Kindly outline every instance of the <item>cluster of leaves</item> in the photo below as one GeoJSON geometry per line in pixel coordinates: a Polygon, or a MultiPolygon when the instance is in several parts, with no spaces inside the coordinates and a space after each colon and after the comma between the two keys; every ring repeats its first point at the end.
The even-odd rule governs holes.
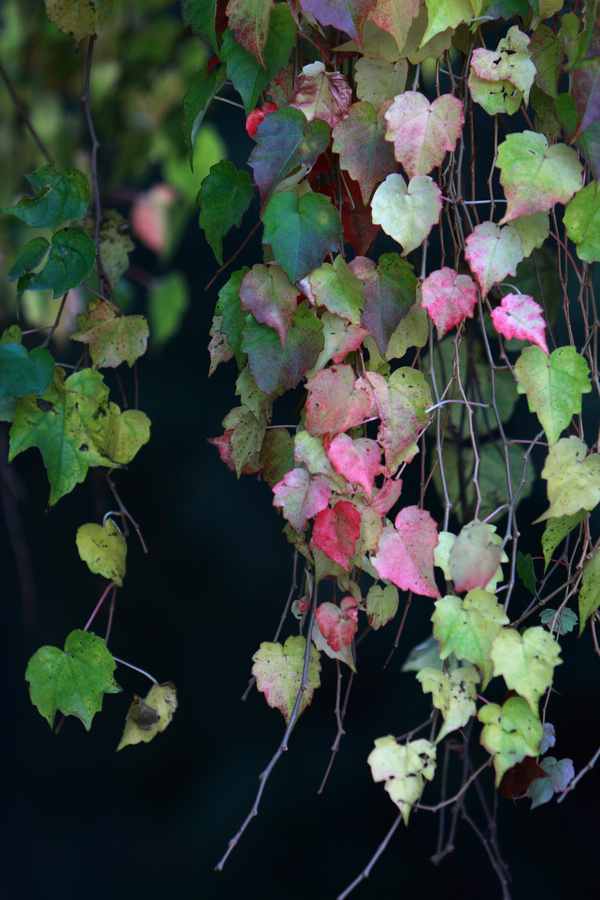
{"type": "MultiPolygon", "coordinates": [[[[211,168],[199,191],[200,224],[221,266],[224,238],[241,223],[257,191],[262,227],[262,260],[233,272],[219,291],[209,345],[211,375],[222,362],[236,361],[238,405],[223,419],[224,433],[211,441],[235,474],[262,474],[284,519],[286,536],[304,563],[304,576],[291,608],[301,633],[260,645],[252,671],[269,704],[283,712],[288,734],[320,684],[322,654],[357,671],[356,639],[360,627],[377,630],[395,618],[402,593],[407,609],[413,595],[433,601],[429,662],[410,663],[433,707],[429,739],[378,738],[368,761],[375,781],[382,781],[406,824],[428,781],[435,779],[437,746],[450,732],[463,734],[462,754],[475,733],[495,769],[495,784],[506,797],[530,796],[535,806],[566,790],[574,774],[570,760],[539,759],[555,740],[546,704],[560,657],[559,639],[578,619],[568,603],[579,593],[579,635],[600,607],[596,549],[588,514],[600,503],[598,455],[585,440],[581,395],[598,390],[594,332],[596,313],[590,264],[600,259],[597,73],[600,25],[595,2],[564,11],[562,0],[401,0],[361,0],[345,4],[184,0],[184,17],[215,53],[186,97],[184,125],[190,141],[214,97],[231,81],[242,102],[254,148],[243,171],[226,159],[211,168]],[[544,574],[538,585],[533,559],[520,551],[517,507],[536,481],[531,456],[539,445],[549,506],[541,516],[544,574]],[[294,419],[277,421],[275,401],[292,390],[300,398],[294,419]],[[527,628],[520,624],[559,594],[561,605],[527,628]],[[494,678],[504,680],[505,700],[492,703],[483,695],[494,678]],[[520,393],[535,417],[510,421],[520,393]],[[319,584],[332,581],[340,599],[319,602],[319,584]],[[488,141],[478,143],[474,123],[490,132],[488,141]],[[566,275],[576,272],[576,298],[566,275]]],[[[458,795],[441,803],[461,803],[475,775],[469,762],[458,795]]]]}

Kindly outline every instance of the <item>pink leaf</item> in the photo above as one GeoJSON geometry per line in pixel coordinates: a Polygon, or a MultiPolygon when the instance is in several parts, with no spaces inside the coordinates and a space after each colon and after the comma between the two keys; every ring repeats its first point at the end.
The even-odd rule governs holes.
{"type": "Polygon", "coordinates": [[[130,219],[133,232],[144,245],[155,253],[161,253],[167,245],[169,237],[171,221],[171,210],[177,200],[177,195],[173,188],[167,184],[158,183],[145,192],[139,194],[132,207],[130,215],[130,219]]]}
{"type": "Polygon", "coordinates": [[[461,101],[449,94],[440,96],[430,104],[422,92],[406,91],[395,98],[385,114],[388,125],[385,139],[393,141],[395,157],[401,164],[410,178],[420,175],[426,175],[434,168],[442,163],[446,152],[453,152],[464,122],[464,118],[461,101]]]}
{"type": "Polygon", "coordinates": [[[387,477],[383,486],[374,497],[369,504],[370,508],[382,515],[386,515],[391,508],[395,505],[401,494],[402,486],[402,479],[393,480],[387,477]]]}
{"type": "Polygon", "coordinates": [[[325,121],[332,127],[347,116],[352,97],[352,91],[344,76],[339,72],[326,72],[323,63],[315,62],[304,67],[303,72],[295,77],[293,91],[288,105],[302,111],[310,122],[317,118],[325,121]]]}
{"type": "Polygon", "coordinates": [[[387,578],[403,590],[411,590],[420,595],[439,598],[440,594],[436,585],[433,572],[434,550],[438,543],[436,524],[428,512],[411,505],[401,510],[395,521],[395,528],[385,527],[379,542],[377,554],[371,557],[371,561],[381,578],[387,578]]]}
{"type": "Polygon", "coordinates": [[[315,613],[315,617],[318,623],[321,634],[326,639],[329,646],[336,652],[351,644],[358,628],[358,605],[355,597],[349,596],[342,599],[340,606],[327,602],[320,604],[315,613]]]}
{"type": "Polygon", "coordinates": [[[313,539],[316,545],[331,559],[348,571],[351,557],[355,554],[356,544],[360,535],[360,514],[350,501],[340,501],[332,508],[323,509],[316,517],[313,528],[313,539]]]}
{"type": "Polygon", "coordinates": [[[374,479],[380,472],[381,450],[376,441],[366,438],[359,438],[354,440],[348,435],[344,433],[335,436],[327,451],[327,456],[337,472],[345,477],[349,482],[360,485],[368,496],[372,494],[374,486],[374,479]]]}
{"type": "Polygon", "coordinates": [[[282,508],[284,517],[288,520],[296,532],[301,533],[305,529],[308,519],[312,518],[328,506],[332,491],[325,479],[319,476],[311,477],[307,470],[303,468],[296,468],[286,473],[283,480],[277,483],[273,489],[274,496],[273,505],[282,508]]]}
{"type": "Polygon", "coordinates": [[[494,284],[503,281],[507,274],[515,275],[517,266],[523,258],[523,251],[521,239],[517,231],[509,225],[502,228],[491,222],[485,222],[476,226],[473,231],[466,239],[466,245],[465,256],[480,285],[482,293],[485,297],[494,284]]]}
{"type": "Polygon", "coordinates": [[[427,310],[428,315],[435,323],[439,340],[452,328],[461,323],[465,317],[472,317],[477,303],[477,287],[474,281],[467,275],[460,275],[450,268],[445,267],[428,275],[422,284],[422,298],[420,306],[427,310]]]}
{"type": "Polygon", "coordinates": [[[356,379],[351,365],[334,365],[319,372],[305,384],[310,396],[306,403],[306,429],[311,434],[339,433],[361,423],[369,417],[376,415],[377,409],[373,389],[363,377],[356,379]]]}
{"type": "Polygon", "coordinates": [[[545,322],[542,309],[529,295],[509,293],[503,298],[500,306],[495,308],[492,312],[492,321],[497,332],[508,338],[517,338],[521,340],[528,340],[536,344],[549,356],[549,353],[545,337],[545,322]]]}

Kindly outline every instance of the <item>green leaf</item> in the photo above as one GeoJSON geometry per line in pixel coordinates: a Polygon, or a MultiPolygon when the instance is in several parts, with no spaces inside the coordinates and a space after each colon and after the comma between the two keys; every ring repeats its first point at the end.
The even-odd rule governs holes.
{"type": "Polygon", "coordinates": [[[380,224],[385,232],[404,247],[403,257],[421,245],[439,219],[442,206],[440,190],[429,175],[415,175],[407,185],[403,177],[396,172],[387,176],[385,180],[376,190],[371,202],[372,220],[374,224],[380,224]]]}
{"type": "Polygon", "coordinates": [[[257,59],[261,65],[265,65],[264,51],[269,27],[270,14],[275,0],[230,0],[227,6],[228,28],[233,30],[237,43],[241,45],[257,59]]]}
{"type": "Polygon", "coordinates": [[[268,325],[276,330],[284,347],[286,343],[288,330],[291,326],[297,309],[299,293],[297,287],[290,282],[282,267],[276,264],[262,265],[257,263],[243,278],[239,292],[243,309],[250,311],[257,322],[268,325]]]}
{"type": "Polygon", "coordinates": [[[300,166],[304,172],[310,169],[320,154],[326,150],[330,139],[330,130],[326,123],[318,118],[310,122],[302,112],[290,107],[285,107],[268,114],[260,124],[256,133],[256,146],[249,157],[248,164],[253,168],[255,181],[259,186],[261,201],[267,200],[274,188],[300,166]]]}
{"type": "MultiPolygon", "coordinates": [[[[303,667],[306,650],[306,640],[304,636],[297,635],[288,637],[285,644],[263,642],[253,657],[252,673],[256,678],[258,690],[264,694],[269,706],[279,709],[288,725],[301,687],[303,667]]],[[[321,667],[318,650],[311,644],[308,671],[308,687],[304,692],[299,705],[298,717],[311,702],[315,689],[320,686],[320,673],[321,667]]]]}
{"type": "MultiPolygon", "coordinates": [[[[128,253],[135,249],[135,245],[131,239],[129,231],[129,224],[120,213],[114,210],[104,210],[100,221],[99,238],[99,247],[103,271],[113,287],[117,285],[129,267],[130,263],[128,253]]],[[[95,221],[91,218],[87,218],[83,223],[87,233],[93,238],[95,221]]]]}
{"type": "Polygon", "coordinates": [[[182,11],[184,23],[192,29],[193,33],[202,37],[207,40],[214,52],[218,51],[218,43],[215,29],[215,25],[217,13],[218,0],[183,0],[182,5],[182,11]]]}
{"type": "Polygon", "coordinates": [[[181,272],[172,270],[160,278],[153,280],[148,297],[148,317],[150,328],[151,349],[160,348],[178,333],[185,315],[189,306],[189,294],[187,280],[181,272]]]}
{"type": "Polygon", "coordinates": [[[495,784],[499,785],[504,773],[527,756],[537,757],[543,733],[542,726],[537,715],[522,697],[512,696],[501,707],[494,703],[487,704],[479,710],[478,719],[484,726],[481,733],[481,743],[492,756],[496,775],[495,784]]]}
{"type": "Polygon", "coordinates": [[[280,263],[291,281],[296,282],[309,274],[311,270],[322,263],[326,253],[337,249],[341,227],[339,216],[329,199],[322,194],[309,193],[299,198],[292,192],[285,191],[274,194],[269,201],[263,216],[264,226],[264,242],[271,244],[276,261],[280,263]]]}
{"type": "Polygon", "coordinates": [[[246,466],[260,453],[269,419],[263,414],[256,415],[246,407],[242,406],[233,410],[223,421],[224,429],[232,429],[230,443],[231,457],[238,479],[246,466]]]}
{"type": "Polygon", "coordinates": [[[543,625],[549,626],[552,634],[556,633],[560,636],[571,632],[577,624],[578,618],[576,614],[570,608],[563,608],[559,615],[556,609],[546,608],[540,612],[540,619],[543,625]]]}
{"type": "Polygon", "coordinates": [[[518,551],[516,565],[518,574],[525,587],[535,596],[537,596],[537,592],[535,572],[532,558],[529,552],[526,556],[520,551],[518,551]]]}
{"type": "Polygon", "coordinates": [[[112,11],[113,0],[74,0],[45,0],[47,16],[56,26],[58,30],[72,36],[76,43],[95,34],[103,24],[106,18],[112,11]]]}
{"type": "Polygon", "coordinates": [[[333,264],[325,263],[310,273],[309,282],[315,305],[322,306],[331,312],[354,324],[360,324],[362,311],[365,301],[365,295],[360,279],[351,272],[342,256],[338,255],[334,260],[333,264]]]}
{"type": "Polygon", "coordinates": [[[597,611],[600,606],[600,554],[597,550],[593,555],[591,559],[586,562],[583,573],[579,595],[579,616],[580,620],[579,635],[581,635],[589,618],[597,611]]]}
{"type": "Polygon", "coordinates": [[[434,0],[425,0],[428,14],[428,25],[421,42],[421,46],[437,35],[449,28],[456,28],[461,22],[470,20],[473,16],[473,8],[470,0],[434,0]]]}
{"type": "Polygon", "coordinates": [[[41,394],[46,390],[54,377],[54,361],[50,353],[45,348],[34,348],[28,352],[26,348],[19,343],[5,343],[0,348],[0,399],[13,396],[21,397],[30,393],[41,394]]]}
{"type": "Polygon", "coordinates": [[[586,510],[582,509],[573,514],[549,519],[546,526],[541,540],[545,561],[544,573],[546,571],[551,560],[555,549],[564,539],[583,519],[587,514],[586,510]]]}
{"type": "Polygon", "coordinates": [[[399,593],[397,588],[393,583],[383,587],[380,585],[376,584],[371,586],[366,599],[366,604],[367,616],[369,624],[375,631],[393,619],[397,612],[399,603],[399,593]]]}
{"type": "Polygon", "coordinates": [[[436,746],[424,739],[409,742],[405,745],[399,745],[391,734],[375,740],[375,748],[366,760],[371,768],[372,777],[375,782],[385,781],[385,789],[394,803],[400,810],[406,826],[413,806],[419,799],[424,787],[424,779],[431,781],[435,775],[436,761],[436,746]]]}
{"type": "Polygon", "coordinates": [[[41,452],[50,483],[49,505],[53,507],[60,498],[71,491],[76,484],[84,480],[89,467],[94,465],[113,466],[107,454],[108,390],[100,374],[90,369],[81,370],[64,379],[64,371],[56,367],[54,380],[40,398],[29,395],[19,400],[10,434],[10,463],[19,453],[36,446],[41,452]]]}
{"type": "Polygon", "coordinates": [[[126,722],[122,738],[117,748],[117,752],[126,746],[151,741],[159,732],[163,732],[170,723],[178,705],[175,685],[171,681],[164,684],[154,684],[147,695],[142,701],[136,694],[126,716],[126,722]]]}
{"type": "Polygon", "coordinates": [[[545,137],[535,132],[525,131],[521,133],[510,134],[498,148],[496,165],[501,171],[500,179],[507,199],[507,211],[499,224],[504,224],[516,217],[550,209],[557,203],[566,204],[582,186],[582,167],[573,148],[560,143],[549,146],[545,137]]]}
{"type": "Polygon", "coordinates": [[[571,199],[565,211],[564,222],[569,238],[575,243],[578,257],[588,263],[600,260],[600,195],[597,182],[592,181],[571,199]]]}
{"type": "Polygon", "coordinates": [[[542,627],[533,627],[520,634],[516,629],[510,628],[501,631],[494,639],[490,653],[494,666],[494,676],[502,675],[509,690],[516,690],[529,704],[532,710],[537,713],[540,698],[552,683],[554,668],[563,661],[559,660],[560,647],[553,637],[542,627]]]}
{"type": "Polygon", "coordinates": [[[249,318],[244,329],[242,349],[248,356],[250,370],[259,388],[267,394],[275,393],[280,395],[296,386],[315,363],[323,346],[322,325],[313,312],[300,306],[296,312],[293,323],[287,334],[286,345],[282,346],[280,338],[275,329],[249,318]]]}
{"type": "Polygon", "coordinates": [[[465,726],[473,715],[477,715],[476,702],[477,694],[476,685],[480,680],[480,676],[474,666],[462,666],[447,674],[435,668],[424,668],[417,673],[416,678],[421,683],[423,691],[432,693],[432,701],[435,708],[441,711],[444,723],[435,741],[436,745],[449,733],[465,726]]]}
{"type": "Polygon", "coordinates": [[[254,108],[265,86],[275,78],[279,71],[287,64],[294,45],[296,33],[296,24],[286,3],[277,3],[271,12],[270,29],[264,52],[265,67],[262,66],[252,53],[236,42],[233,32],[229,30],[225,31],[220,52],[221,58],[227,63],[227,76],[241,96],[247,115],[254,108]]]}
{"type": "Polygon", "coordinates": [[[78,316],[79,330],[70,335],[71,339],[88,344],[95,368],[118,367],[125,360],[131,368],[136,359],[145,354],[149,332],[147,320],[142,315],[123,316],[118,308],[107,301],[95,299],[88,304],[88,313],[78,316]]]}
{"type": "Polygon", "coordinates": [[[246,312],[242,310],[239,293],[243,279],[249,268],[246,266],[233,273],[226,284],[219,291],[211,332],[211,341],[209,345],[211,360],[209,375],[213,374],[218,364],[229,359],[234,355],[240,371],[245,367],[247,356],[241,349],[242,343],[242,335],[246,322],[246,312]]]}
{"type": "Polygon", "coordinates": [[[117,693],[121,691],[112,674],[116,665],[103,640],[92,633],[76,629],[67,636],[64,652],[53,646],[42,646],[29,660],[25,676],[30,685],[30,695],[32,702],[52,727],[57,710],[66,715],[73,715],[80,719],[88,732],[95,713],[101,710],[103,695],[107,693],[117,693]]]}
{"type": "Polygon", "coordinates": [[[193,170],[194,146],[199,130],[210,104],[225,82],[226,75],[224,66],[213,66],[209,71],[207,63],[199,73],[185,95],[183,101],[183,121],[182,126],[185,143],[188,149],[190,164],[193,170]]]}
{"type": "Polygon", "coordinates": [[[249,174],[244,171],[238,172],[233,164],[228,160],[224,160],[211,167],[209,175],[203,180],[197,201],[201,208],[199,222],[220,266],[223,264],[222,249],[222,241],[233,225],[240,226],[244,214],[247,210],[254,196],[249,174]]]}
{"type": "Polygon", "coordinates": [[[584,442],[572,436],[560,440],[550,448],[541,476],[548,481],[547,492],[550,505],[548,509],[536,522],[566,516],[573,516],[581,510],[593,510],[600,502],[600,454],[594,453],[587,455],[587,447],[584,442]]]}
{"type": "Polygon", "coordinates": [[[14,281],[34,270],[40,266],[50,247],[49,242],[44,238],[40,236],[32,239],[23,246],[15,262],[8,272],[9,281],[14,281]]]}
{"type": "Polygon", "coordinates": [[[122,412],[114,402],[109,404],[109,417],[107,431],[107,453],[112,463],[119,465],[126,465],[131,462],[141,447],[149,441],[150,435],[150,420],[145,413],[139,410],[128,409],[122,412]]]}
{"type": "Polygon", "coordinates": [[[535,412],[546,433],[549,444],[555,444],[561,433],[569,424],[574,415],[581,413],[581,395],[592,390],[589,378],[589,368],[585,359],[571,346],[559,347],[549,357],[537,346],[524,348],[515,365],[515,372],[518,378],[517,392],[526,394],[530,411],[535,412]]]}
{"type": "Polygon", "coordinates": [[[28,180],[36,189],[36,195],[33,199],[24,197],[15,206],[3,208],[1,211],[15,216],[31,227],[41,228],[46,227],[53,229],[67,221],[80,218],[86,211],[90,201],[90,193],[87,178],[75,169],[66,169],[62,175],[51,165],[49,164],[26,176],[28,180]]]}
{"type": "Polygon", "coordinates": [[[92,523],[80,526],[77,531],[76,540],[78,551],[81,559],[85,562],[92,573],[99,574],[121,587],[125,573],[127,545],[120,531],[113,521],[109,518],[104,526],[92,523]]]}
{"type": "Polygon", "coordinates": [[[494,640],[501,631],[503,626],[509,623],[508,617],[494,595],[482,589],[475,589],[467,594],[464,600],[452,595],[447,595],[435,602],[435,611],[431,619],[434,625],[433,634],[440,644],[440,657],[443,661],[453,652],[458,659],[464,659],[478,666],[483,675],[482,688],[486,688],[492,675],[492,663],[490,652],[494,640]]]}
{"type": "Polygon", "coordinates": [[[96,252],[93,240],[79,227],[70,227],[58,231],[53,236],[49,254],[42,269],[38,272],[23,276],[19,281],[18,291],[52,289],[54,298],[59,297],[78,285],[89,276],[95,262],[96,252]]]}

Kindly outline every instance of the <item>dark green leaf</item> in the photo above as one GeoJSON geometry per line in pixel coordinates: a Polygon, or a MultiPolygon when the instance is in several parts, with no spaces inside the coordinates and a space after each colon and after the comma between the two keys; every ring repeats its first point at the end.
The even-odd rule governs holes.
{"type": "Polygon", "coordinates": [[[315,313],[300,306],[297,310],[293,323],[287,334],[286,346],[283,347],[279,336],[275,330],[250,318],[244,329],[242,348],[248,355],[249,368],[259,388],[267,394],[276,393],[280,395],[293,388],[299,383],[305,374],[315,363],[323,347],[322,326],[315,313]]]}
{"type": "Polygon", "coordinates": [[[329,126],[319,118],[309,122],[301,111],[288,107],[269,113],[260,124],[256,133],[257,145],[250,155],[248,162],[253,169],[263,202],[267,199],[275,187],[290,173],[299,166],[304,165],[308,169],[313,165],[319,155],[327,149],[330,137],[329,126]]]}
{"type": "Polygon", "coordinates": [[[64,652],[53,646],[42,646],[30,659],[25,676],[30,685],[30,695],[32,702],[52,728],[57,711],[78,717],[89,731],[94,714],[101,710],[103,695],[107,693],[119,693],[121,689],[112,676],[116,664],[103,639],[89,632],[76,630],[67,635],[64,652]]]}
{"type": "Polygon", "coordinates": [[[322,263],[327,252],[337,249],[341,227],[339,215],[327,197],[322,194],[309,193],[298,199],[297,195],[291,192],[278,192],[273,195],[267,205],[263,218],[265,227],[264,232],[264,242],[271,244],[276,261],[280,263],[291,281],[296,282],[309,274],[311,270],[322,263]]]}
{"type": "Polygon", "coordinates": [[[197,201],[201,208],[199,222],[220,266],[223,264],[222,249],[222,241],[233,225],[240,226],[242,219],[254,196],[249,174],[245,171],[237,171],[234,165],[228,160],[224,160],[211,167],[209,175],[203,180],[197,201]]]}
{"type": "Polygon", "coordinates": [[[530,554],[524,555],[520,550],[517,554],[517,560],[516,565],[518,574],[525,587],[535,596],[537,596],[536,580],[533,562],[532,558],[530,554]]]}
{"type": "Polygon", "coordinates": [[[182,7],[183,18],[186,25],[190,27],[194,33],[207,40],[215,53],[219,50],[215,28],[217,14],[218,0],[183,0],[182,7]]]}
{"type": "Polygon", "coordinates": [[[90,201],[90,192],[86,177],[77,170],[68,169],[61,175],[50,164],[26,176],[36,190],[35,199],[23,198],[16,206],[5,208],[1,211],[14,215],[31,227],[48,227],[54,229],[60,224],[70,220],[79,218],[85,213],[90,201]]]}
{"type": "Polygon", "coordinates": [[[222,316],[221,332],[225,334],[236,359],[240,372],[244,367],[246,358],[241,348],[242,340],[242,332],[246,323],[246,313],[242,310],[239,292],[244,275],[250,270],[246,266],[232,274],[228,282],[220,289],[215,309],[215,316],[222,316]]]}
{"type": "Polygon", "coordinates": [[[0,399],[12,396],[21,397],[31,393],[42,394],[48,387],[54,376],[54,361],[50,353],[44,348],[34,348],[28,353],[27,349],[20,343],[8,343],[0,347],[0,399]]]}
{"type": "Polygon", "coordinates": [[[213,67],[208,71],[207,64],[199,73],[184,97],[183,104],[183,133],[190,159],[190,164],[193,170],[193,154],[195,141],[205,115],[211,102],[222,86],[225,80],[225,66],[213,67]]]}
{"type": "Polygon", "coordinates": [[[22,278],[18,286],[19,291],[30,290],[52,289],[54,297],[58,297],[80,284],[91,273],[96,257],[96,250],[93,240],[80,228],[72,227],[58,231],[53,237],[49,255],[45,264],[41,271],[22,278]]]}
{"type": "Polygon", "coordinates": [[[368,329],[375,341],[381,355],[385,356],[390,339],[402,319],[406,317],[416,298],[416,289],[417,281],[411,265],[394,252],[381,255],[376,269],[368,273],[364,280],[364,287],[366,302],[360,323],[368,329]]]}
{"type": "Polygon", "coordinates": [[[38,267],[44,258],[50,247],[49,242],[44,238],[40,236],[33,239],[24,245],[15,262],[8,272],[9,281],[15,281],[38,267]]]}

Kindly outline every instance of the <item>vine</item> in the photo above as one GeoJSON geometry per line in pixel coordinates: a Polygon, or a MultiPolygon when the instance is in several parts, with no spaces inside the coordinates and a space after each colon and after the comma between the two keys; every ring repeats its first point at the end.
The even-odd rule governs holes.
{"type": "MultiPolygon", "coordinates": [[[[192,162],[213,99],[227,102],[231,119],[255,141],[245,169],[224,158],[210,166],[197,195],[199,222],[219,267],[205,290],[220,282],[209,343],[210,375],[224,362],[237,365],[236,406],[224,417],[222,435],[209,439],[231,471],[266,481],[294,556],[292,583],[274,637],[255,650],[251,683],[286,720],[281,743],[260,775],[255,800],[216,866],[221,870],[256,815],[271,775],[323,678],[335,679],[336,736],[320,793],[340,752],[353,683],[362,677],[361,643],[395,620],[387,665],[397,650],[431,702],[431,715],[407,734],[376,736],[366,763],[399,812],[341,900],[365,879],[398,830],[417,810],[440,816],[435,864],[452,851],[460,817],[486,851],[504,899],[510,897],[510,873],[497,842],[497,807],[505,799],[560,803],[594,765],[600,749],[576,775],[573,760],[548,753],[558,744],[551,713],[565,698],[552,693],[565,642],[589,632],[598,657],[599,557],[593,512],[600,502],[598,421],[583,408],[583,394],[596,407],[599,391],[594,263],[600,259],[599,128],[595,96],[600,26],[596,4],[538,0],[355,0],[348,4],[183,0],[183,21],[210,52],[183,100],[183,141],[192,162]],[[415,606],[427,604],[432,633],[413,650],[402,642],[405,623],[415,606]],[[234,270],[236,258],[262,226],[261,259],[234,270]],[[236,245],[230,232],[258,207],[258,220],[236,245]],[[548,495],[545,509],[532,491],[548,495]]],[[[112,675],[117,662],[106,647],[124,574],[128,526],[142,533],[118,495],[114,480],[149,439],[149,420],[137,407],[137,361],[144,353],[150,331],[146,317],[122,312],[115,290],[128,268],[129,239],[119,213],[102,208],[90,80],[96,33],[111,5],[97,6],[91,24],[79,5],[76,20],[53,20],[88,46],[82,101],[91,147],[90,178],[73,168],[57,169],[3,69],[10,96],[47,162],[26,176],[35,194],[3,210],[29,227],[47,229],[24,244],[7,274],[20,293],[50,289],[61,305],[42,345],[26,348],[20,328],[11,324],[0,340],[3,418],[11,423],[8,462],[31,446],[40,449],[49,477],[51,507],[98,466],[116,509],[77,530],[81,559],[107,583],[83,630],[70,632],[63,651],[43,646],[26,670],[33,702],[52,726],[57,711],[80,718],[88,730],[105,694],[120,690],[112,675]],[[84,349],[71,375],[48,352],[70,292],[84,284],[93,296],[69,337],[84,349]],[[99,369],[119,371],[125,361],[134,374],[135,409],[117,407],[99,369]],[[110,611],[104,639],[88,631],[110,596],[110,611]]],[[[120,746],[149,740],[169,723],[177,703],[174,686],[155,682],[145,701],[135,696],[120,746]]]]}

